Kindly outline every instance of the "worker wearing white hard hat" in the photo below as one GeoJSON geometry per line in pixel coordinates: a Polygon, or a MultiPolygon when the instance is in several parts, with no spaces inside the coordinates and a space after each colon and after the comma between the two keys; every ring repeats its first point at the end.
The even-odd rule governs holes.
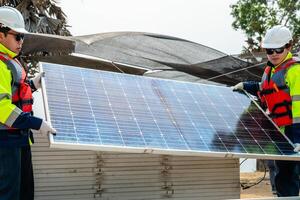
{"type": "MultiPolygon", "coordinates": [[[[282,133],[286,135],[293,144],[295,153],[300,151],[300,62],[298,58],[293,57],[291,52],[292,44],[292,35],[290,31],[287,27],[281,25],[277,25],[268,30],[262,42],[262,47],[266,52],[268,60],[261,82],[248,81],[239,83],[233,87],[233,90],[244,90],[254,95],[258,96],[261,102],[266,108],[267,112],[274,122],[280,129],[282,133]]],[[[292,196],[299,196],[299,178],[298,171],[299,163],[295,161],[282,161],[282,160],[275,161],[276,168],[275,184],[277,195],[281,197],[292,196]]]]}
{"type": "Polygon", "coordinates": [[[4,6],[0,7],[0,16],[1,16],[0,20],[0,24],[5,27],[8,27],[16,32],[21,33],[28,33],[28,31],[26,31],[23,17],[20,12],[16,9],[12,7],[7,6],[4,6]]]}
{"type": "Polygon", "coordinates": [[[39,90],[41,78],[40,74],[31,80],[27,79],[26,73],[24,68],[16,58],[20,52],[24,41],[24,33],[27,33],[22,15],[17,9],[7,6],[0,7],[0,200],[33,200],[34,196],[33,173],[32,169],[31,152],[30,146],[33,140],[31,129],[39,130],[43,134],[52,133],[56,131],[45,121],[32,115],[32,106],[33,102],[32,95],[32,91],[39,90]]]}
{"type": "Polygon", "coordinates": [[[262,48],[269,49],[279,48],[284,46],[292,41],[292,35],[290,31],[287,27],[280,25],[278,25],[273,27],[267,31],[265,36],[262,42],[262,48]]]}
{"type": "Polygon", "coordinates": [[[290,52],[292,44],[292,35],[290,31],[287,27],[279,25],[278,25],[268,30],[262,42],[262,46],[266,51],[268,59],[275,66],[281,63],[286,57],[289,52],[290,52]],[[276,54],[273,53],[275,50],[276,54]]]}

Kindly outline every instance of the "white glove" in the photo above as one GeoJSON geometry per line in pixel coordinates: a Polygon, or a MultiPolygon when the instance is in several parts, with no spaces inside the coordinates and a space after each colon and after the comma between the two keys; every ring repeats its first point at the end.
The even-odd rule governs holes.
{"type": "Polygon", "coordinates": [[[236,85],[231,87],[233,91],[240,91],[244,89],[244,85],[243,82],[241,82],[237,84],[236,85]]]}
{"type": "Polygon", "coordinates": [[[300,152],[300,143],[295,143],[294,145],[295,149],[294,147],[294,152],[300,152]]]}
{"type": "Polygon", "coordinates": [[[43,72],[41,72],[37,74],[32,80],[35,87],[37,89],[41,88],[41,77],[43,77],[45,73],[43,72]]]}
{"type": "Polygon", "coordinates": [[[41,134],[45,135],[49,133],[55,134],[56,132],[56,131],[48,122],[43,120],[43,121],[39,130],[37,131],[40,131],[41,134]]]}

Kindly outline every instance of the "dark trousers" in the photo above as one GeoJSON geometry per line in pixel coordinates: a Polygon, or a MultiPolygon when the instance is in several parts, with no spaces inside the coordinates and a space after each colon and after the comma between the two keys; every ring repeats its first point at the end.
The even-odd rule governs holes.
{"type": "Polygon", "coordinates": [[[299,176],[298,172],[299,162],[295,161],[286,161],[279,160],[275,161],[277,172],[275,178],[275,183],[277,194],[279,197],[298,196],[299,196],[299,176]]]}
{"type": "MultiPolygon", "coordinates": [[[[298,196],[299,196],[299,162],[295,161],[290,161],[277,160],[275,163],[277,171],[277,173],[275,177],[275,183],[277,194],[279,197],[298,196]]],[[[295,133],[292,126],[285,126],[285,135],[294,143],[298,142],[300,140],[299,135],[295,135],[295,133]]]]}
{"type": "Polygon", "coordinates": [[[0,150],[0,200],[34,200],[34,184],[32,162],[30,145],[25,147],[17,148],[9,147],[5,148],[1,147],[0,150]]]}
{"type": "Polygon", "coordinates": [[[21,172],[21,148],[5,147],[1,147],[0,150],[0,199],[3,200],[19,200],[20,196],[20,192],[21,172]]]}
{"type": "Polygon", "coordinates": [[[21,197],[20,195],[20,200],[33,200],[34,198],[34,181],[33,170],[32,161],[31,148],[30,146],[26,146],[21,148],[21,184],[20,191],[21,197]]]}
{"type": "Polygon", "coordinates": [[[273,160],[267,160],[267,164],[269,169],[269,175],[271,186],[272,192],[275,193],[276,191],[275,180],[276,172],[275,161],[273,160]]]}

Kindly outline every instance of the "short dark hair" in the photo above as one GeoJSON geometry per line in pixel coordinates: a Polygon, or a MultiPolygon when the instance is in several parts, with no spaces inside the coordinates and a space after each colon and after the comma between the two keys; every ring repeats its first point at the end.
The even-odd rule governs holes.
{"type": "Polygon", "coordinates": [[[287,44],[286,43],[284,47],[287,48],[291,47],[293,44],[293,40],[290,40],[287,44]]]}
{"type": "Polygon", "coordinates": [[[1,23],[0,26],[0,32],[4,33],[6,37],[8,31],[11,30],[9,27],[3,26],[1,23]]]}

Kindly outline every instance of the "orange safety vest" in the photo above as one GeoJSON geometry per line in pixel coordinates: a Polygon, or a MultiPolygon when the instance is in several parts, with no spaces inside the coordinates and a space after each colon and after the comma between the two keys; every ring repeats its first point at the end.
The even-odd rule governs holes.
{"type": "Polygon", "coordinates": [[[270,112],[270,116],[272,119],[279,127],[284,126],[291,125],[293,120],[292,119],[292,100],[290,95],[290,91],[285,81],[285,77],[286,73],[290,66],[296,63],[299,63],[300,61],[295,59],[296,58],[291,58],[282,63],[280,66],[276,67],[273,75],[271,76],[272,67],[268,66],[265,69],[261,82],[261,91],[257,92],[263,104],[265,104],[270,112]]]}
{"type": "MultiPolygon", "coordinates": [[[[11,71],[12,77],[12,103],[16,105],[18,107],[24,112],[32,112],[32,103],[33,105],[32,91],[30,86],[28,82],[26,73],[24,69],[17,59],[13,59],[4,54],[0,53],[0,60],[4,62],[9,70],[11,71]]],[[[0,129],[4,129],[11,130],[12,128],[0,124],[0,129]]]]}

